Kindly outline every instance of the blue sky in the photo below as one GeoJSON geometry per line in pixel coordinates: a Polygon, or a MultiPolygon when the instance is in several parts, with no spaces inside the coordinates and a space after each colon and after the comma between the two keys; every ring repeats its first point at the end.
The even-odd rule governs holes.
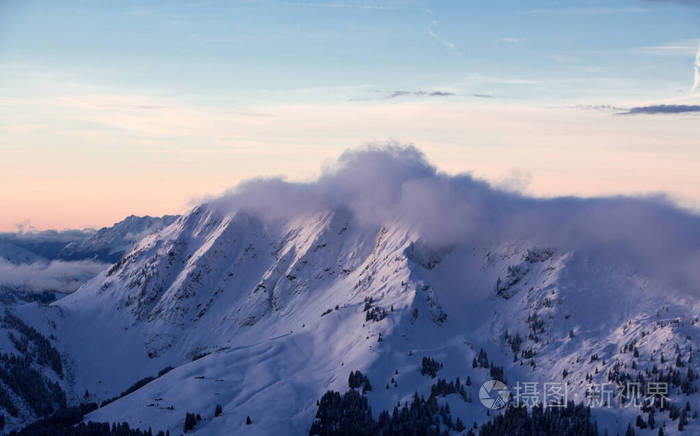
{"type": "MultiPolygon", "coordinates": [[[[2,64],[22,67],[102,87],[202,99],[213,104],[296,98],[301,91],[307,99],[322,100],[376,98],[397,90],[449,89],[467,94],[487,94],[503,99],[525,99],[537,101],[584,100],[592,104],[615,103],[628,99],[661,98],[663,92],[682,93],[692,84],[692,61],[700,36],[700,4],[664,1],[646,2],[629,0],[614,2],[474,2],[350,1],[315,2],[271,1],[227,2],[4,2],[0,14],[2,64]],[[584,90],[579,86],[583,81],[593,83],[584,90]]],[[[28,74],[3,85],[4,93],[41,92],[45,83],[28,74]]]]}
{"type": "Polygon", "coordinates": [[[505,180],[513,173],[528,174],[530,194],[541,195],[667,192],[690,204],[700,204],[690,169],[680,175],[676,163],[700,162],[693,148],[699,119],[696,113],[619,117],[614,114],[638,107],[665,105],[697,106],[700,93],[691,91],[700,35],[700,1],[568,1],[487,2],[341,1],[250,1],[106,2],[0,1],[0,139],[1,201],[14,207],[0,224],[5,230],[29,219],[39,228],[102,225],[130,213],[175,213],[195,198],[218,192],[250,176],[282,174],[300,180],[318,175],[320,163],[364,142],[393,140],[415,143],[441,168],[450,172],[470,171],[489,180],[505,180]],[[651,178],[622,166],[625,161],[648,165],[656,161],[664,167],[651,178]],[[101,204],[106,189],[118,201],[100,206],[103,213],[86,216],[83,203],[101,204]],[[545,151],[559,141],[568,141],[554,155],[545,151]],[[76,211],[56,217],[58,206],[76,211]],[[602,173],[593,185],[585,177],[602,173]]]}

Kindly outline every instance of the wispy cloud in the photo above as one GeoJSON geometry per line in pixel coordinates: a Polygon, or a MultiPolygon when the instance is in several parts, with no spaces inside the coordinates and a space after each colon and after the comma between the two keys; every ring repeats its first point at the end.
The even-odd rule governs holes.
{"type": "Polygon", "coordinates": [[[588,110],[604,112],[612,112],[617,113],[630,110],[627,108],[613,105],[603,104],[597,105],[575,105],[570,107],[582,110],[588,110]]]}
{"type": "Polygon", "coordinates": [[[455,44],[441,36],[436,33],[435,32],[431,27],[428,27],[428,34],[434,39],[444,46],[451,50],[451,51],[456,52],[456,48],[455,44]]]}
{"type": "Polygon", "coordinates": [[[441,91],[436,91],[428,93],[429,96],[451,96],[455,95],[455,94],[451,92],[441,91]]]}
{"type": "Polygon", "coordinates": [[[455,93],[446,91],[422,91],[424,90],[412,91],[398,90],[393,92],[385,97],[388,99],[406,96],[414,96],[421,97],[425,96],[436,97],[447,97],[456,95],[455,93]]]}
{"type": "Polygon", "coordinates": [[[430,24],[427,30],[428,35],[455,54],[459,54],[455,44],[449,40],[438,34],[433,28],[438,25],[438,21],[436,15],[434,11],[428,8],[423,9],[431,18],[430,24]]]}
{"type": "Polygon", "coordinates": [[[504,37],[499,40],[502,42],[514,44],[520,43],[522,41],[520,38],[514,37],[504,37]]]}
{"type": "Polygon", "coordinates": [[[685,113],[700,112],[700,105],[663,105],[653,105],[634,107],[630,108],[628,111],[619,113],[619,115],[651,114],[674,114],[685,113]]]}
{"type": "Polygon", "coordinates": [[[643,54],[661,56],[691,56],[695,54],[698,47],[698,39],[692,39],[690,40],[674,41],[656,45],[639,47],[637,51],[643,54]]]}

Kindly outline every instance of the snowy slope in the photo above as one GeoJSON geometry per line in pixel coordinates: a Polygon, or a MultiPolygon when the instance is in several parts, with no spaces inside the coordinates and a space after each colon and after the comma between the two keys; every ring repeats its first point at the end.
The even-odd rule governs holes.
{"type": "MultiPolygon", "coordinates": [[[[468,425],[485,423],[494,417],[478,400],[480,384],[495,377],[504,380],[514,392],[520,382],[559,383],[567,388],[567,399],[583,402],[591,383],[668,380],[668,399],[676,406],[691,405],[687,433],[698,433],[697,352],[700,336],[697,264],[700,257],[700,220],[657,199],[531,199],[501,192],[467,176],[451,177],[435,172],[415,149],[391,148],[344,155],[338,167],[311,184],[292,184],[277,180],[249,182],[230,195],[196,207],[156,233],[147,235],[119,260],[74,293],[50,305],[26,304],[11,310],[49,338],[64,358],[65,377],[61,383],[69,402],[112,400],[140,380],[136,388],[87,415],[84,420],[118,422],[180,434],[188,411],[204,418],[193,431],[198,434],[308,434],[317,410],[317,400],[328,390],[347,391],[350,371],[361,370],[374,387],[366,394],[375,416],[418,394],[427,396],[438,380],[420,372],[424,357],[440,361],[437,378],[471,380],[464,395],[450,394],[437,400],[468,425]],[[218,403],[224,414],[213,417],[218,403]]],[[[611,434],[621,433],[644,412],[635,407],[620,407],[615,397],[609,407],[593,407],[593,418],[611,434]]],[[[663,424],[665,434],[676,434],[678,419],[656,408],[656,429],[638,430],[642,434],[655,434],[663,424]]]]}
{"type": "MultiPolygon", "coordinates": [[[[631,367],[632,353],[622,353],[623,346],[637,339],[641,365],[662,352],[673,359],[678,345],[687,359],[690,347],[698,348],[697,301],[684,300],[662,285],[578,254],[531,247],[525,242],[488,248],[463,246],[430,246],[411,229],[394,222],[375,229],[357,225],[349,212],[335,209],[294,218],[274,227],[246,213],[222,214],[204,205],[142,242],[119,262],[78,291],[54,304],[63,329],[61,340],[76,378],[71,392],[76,398],[87,390],[97,400],[113,397],[141,378],[155,375],[168,365],[176,368],[135,392],[91,413],[86,419],[97,421],[127,421],[136,426],[181,431],[186,411],[198,412],[206,419],[197,427],[202,434],[218,434],[247,429],[255,434],[306,433],[316,411],[316,401],[327,389],[346,390],[349,371],[361,369],[376,387],[368,396],[374,410],[390,409],[417,391],[427,395],[434,380],[419,373],[422,356],[431,356],[444,364],[439,376],[474,380],[471,395],[476,399],[479,384],[491,378],[487,369],[472,368],[472,362],[482,347],[495,364],[505,367],[507,381],[562,382],[562,371],[567,368],[570,399],[583,400],[586,374],[595,374],[600,381],[616,362],[631,367]],[[517,360],[504,333],[523,338],[517,360]],[[223,405],[224,415],[213,419],[215,404],[223,405]],[[245,426],[245,416],[253,417],[254,427],[245,426]],[[524,349],[535,354],[531,359],[521,356],[524,349]],[[668,319],[681,319],[677,324],[663,324],[668,319]]],[[[456,396],[449,396],[452,413],[469,423],[489,420],[480,402],[466,403],[456,396]]],[[[635,411],[596,412],[611,430],[622,432],[636,416],[635,411]]]]}
{"type": "Polygon", "coordinates": [[[109,227],[102,228],[84,239],[69,243],[59,252],[58,257],[62,259],[72,260],[94,258],[104,262],[114,262],[118,260],[137,242],[146,236],[156,232],[174,221],[176,216],[168,215],[157,217],[145,216],[141,217],[132,215],[109,227]]]}

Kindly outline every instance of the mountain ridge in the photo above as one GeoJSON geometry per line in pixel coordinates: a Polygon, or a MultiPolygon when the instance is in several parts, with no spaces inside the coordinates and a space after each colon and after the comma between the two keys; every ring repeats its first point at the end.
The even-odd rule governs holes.
{"type": "MultiPolygon", "coordinates": [[[[88,415],[89,420],[126,419],[131,425],[177,430],[184,416],[160,413],[163,409],[144,406],[159,398],[181,411],[192,398],[183,393],[191,388],[210,398],[188,406],[204,414],[222,399],[217,383],[252,384],[251,391],[239,388],[223,409],[237,408],[223,419],[207,419],[199,428],[215,433],[242,427],[245,418],[276,397],[275,390],[306,396],[299,409],[277,408],[275,413],[285,417],[296,416],[295,433],[307,432],[314,412],[314,403],[328,387],[342,390],[349,371],[360,368],[378,388],[394,377],[410,391],[368,392],[373,407],[390,409],[396,401],[432,384],[419,374],[419,357],[434,357],[450,368],[444,374],[471,375],[476,384],[490,376],[470,365],[483,348],[509,379],[561,382],[565,368],[579,402],[583,400],[582,382],[597,369],[601,379],[633,334],[664,320],[648,310],[666,299],[657,295],[646,302],[634,293],[623,298],[618,294],[594,304],[586,303],[597,284],[581,288],[591,277],[600,276],[603,284],[630,293],[630,289],[655,285],[605,265],[597,265],[584,255],[544,248],[531,248],[525,241],[487,249],[457,245],[446,248],[427,244],[405,227],[383,226],[369,230],[353,224],[347,215],[326,212],[292,220],[277,230],[245,212],[223,217],[210,208],[199,207],[157,235],[145,239],[118,264],[73,295],[56,304],[67,312],[90,292],[117,306],[127,330],[137,329],[143,343],[128,341],[132,349],[141,348],[148,370],[126,377],[103,396],[113,395],[125,386],[170,364],[176,368],[141,389],[88,415]],[[231,359],[274,369],[279,376],[271,379],[231,359]],[[479,289],[455,297],[454,286],[479,289]],[[304,373],[297,382],[285,382],[296,370],[304,373]],[[235,367],[245,376],[232,380],[229,374],[235,367]],[[315,358],[314,375],[303,369],[315,358]],[[626,321],[639,326],[622,334],[626,321]],[[516,353],[510,338],[522,337],[516,353]],[[408,374],[404,380],[391,374],[394,370],[408,374]],[[465,267],[473,283],[462,281],[465,267]],[[164,273],[170,265],[180,265],[171,273],[164,273]],[[614,299],[624,310],[616,314],[614,299]],[[171,256],[174,246],[184,251],[171,256]],[[120,299],[110,297],[110,292],[119,292],[120,299]],[[203,388],[197,382],[214,384],[203,388]]],[[[676,304],[667,306],[668,316],[680,316],[694,339],[687,341],[665,326],[645,338],[650,345],[640,346],[640,353],[659,356],[659,346],[672,356],[676,349],[663,341],[673,340],[688,353],[696,342],[697,327],[688,310],[676,304]]],[[[479,404],[449,401],[451,409],[466,422],[484,423],[488,418],[479,404]]],[[[272,434],[286,428],[287,417],[279,420],[258,412],[256,431],[272,434]]],[[[623,432],[627,422],[619,418],[608,427],[623,432]]],[[[87,340],[73,331],[70,339],[83,345],[87,340]]],[[[100,381],[117,370],[104,366],[100,381]]],[[[95,355],[80,360],[99,361],[95,355]]],[[[610,289],[592,295],[609,295],[610,289]]]]}
{"type": "MultiPolygon", "coordinates": [[[[425,163],[415,149],[388,149],[349,154],[315,183],[298,184],[275,180],[250,181],[225,196],[195,207],[158,232],[144,237],[123,257],[72,294],[50,305],[25,304],[12,311],[46,337],[64,357],[66,377],[61,383],[70,404],[91,400],[104,404],[83,419],[100,422],[127,422],[135,428],[181,432],[189,413],[202,415],[193,430],[201,434],[257,433],[264,434],[309,433],[325,392],[357,389],[376,413],[427,395],[469,427],[484,425],[502,413],[487,409],[478,401],[480,385],[493,378],[505,382],[514,393],[521,382],[564,385],[575,403],[586,403],[591,385],[648,381],[668,383],[668,399],[676,407],[630,408],[616,402],[590,409],[601,432],[622,433],[642,415],[674,435],[683,403],[698,404],[697,386],[700,303],[692,270],[700,220],[656,199],[530,199],[496,190],[467,176],[446,176],[425,163]],[[446,383],[457,378],[470,381],[463,394],[446,383]]],[[[699,429],[692,405],[685,427],[693,432],[699,429]]]]}

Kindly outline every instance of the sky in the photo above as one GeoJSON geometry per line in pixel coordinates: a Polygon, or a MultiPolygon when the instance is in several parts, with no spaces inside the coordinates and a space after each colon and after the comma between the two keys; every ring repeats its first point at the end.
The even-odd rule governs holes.
{"type": "Polygon", "coordinates": [[[416,145],[438,169],[451,174],[468,172],[499,187],[539,197],[664,193],[682,206],[700,211],[700,1],[440,1],[284,1],[70,2],[0,0],[0,231],[102,227],[130,215],[178,213],[208,195],[216,195],[246,179],[282,175],[293,181],[313,180],[346,149],[387,142],[416,145]]]}

